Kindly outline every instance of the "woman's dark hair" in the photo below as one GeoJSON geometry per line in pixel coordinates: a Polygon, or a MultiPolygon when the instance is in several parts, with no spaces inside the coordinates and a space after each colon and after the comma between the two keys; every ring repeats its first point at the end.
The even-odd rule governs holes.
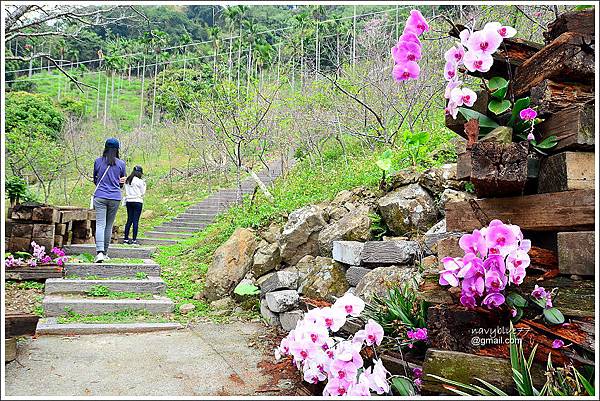
{"type": "Polygon", "coordinates": [[[135,166],[133,170],[126,180],[126,184],[131,185],[133,178],[136,177],[140,179],[142,178],[143,172],[142,167],[140,166],[135,166]]]}
{"type": "Polygon", "coordinates": [[[119,157],[119,149],[115,148],[108,148],[106,146],[103,152],[103,156],[106,160],[109,165],[114,166],[116,163],[116,159],[120,158],[119,157]]]}

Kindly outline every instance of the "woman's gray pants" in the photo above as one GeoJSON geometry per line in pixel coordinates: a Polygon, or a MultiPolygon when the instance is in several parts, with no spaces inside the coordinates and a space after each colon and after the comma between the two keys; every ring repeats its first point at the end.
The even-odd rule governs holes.
{"type": "Polygon", "coordinates": [[[95,197],[94,198],[93,204],[96,211],[96,229],[95,233],[96,247],[96,251],[106,254],[112,237],[112,230],[118,209],[121,201],[95,197]]]}

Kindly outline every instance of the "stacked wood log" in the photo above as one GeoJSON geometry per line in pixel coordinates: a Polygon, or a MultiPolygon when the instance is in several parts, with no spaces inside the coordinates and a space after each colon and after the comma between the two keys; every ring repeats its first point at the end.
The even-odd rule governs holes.
{"type": "MultiPolygon", "coordinates": [[[[518,52],[517,62],[511,62],[513,80],[511,88],[516,98],[530,96],[532,105],[544,121],[535,127],[536,138],[558,137],[558,145],[541,158],[538,179],[532,179],[526,165],[511,163],[511,157],[517,160],[516,153],[493,158],[498,153],[489,142],[473,144],[472,139],[458,158],[457,172],[460,178],[474,182],[493,176],[497,183],[496,190],[482,191],[478,199],[446,204],[446,230],[455,234],[467,233],[486,226],[494,219],[520,226],[526,238],[532,239],[531,261],[525,282],[518,288],[527,299],[536,284],[549,290],[559,288],[554,304],[565,316],[568,325],[551,326],[540,319],[534,307],[530,306],[515,326],[527,354],[538,344],[533,374],[540,389],[544,382],[543,371],[550,353],[554,364],[571,363],[577,366],[594,364],[595,279],[595,180],[594,147],[595,143],[594,110],[594,10],[583,10],[560,16],[544,35],[547,43],[531,53],[535,46],[519,46],[518,41],[512,40],[505,53],[518,52]],[[552,348],[555,339],[561,339],[568,347],[552,348]]],[[[423,394],[449,393],[440,382],[426,375],[431,374],[479,385],[473,378],[478,377],[514,394],[507,342],[510,316],[506,313],[479,308],[468,310],[459,303],[460,290],[440,286],[438,273],[426,277],[420,287],[420,297],[431,304],[428,313],[428,330],[430,346],[423,365],[424,373],[423,394]]],[[[458,245],[459,235],[452,235],[437,244],[438,261],[447,256],[460,257],[465,254],[458,245]]],[[[449,118],[446,126],[465,138],[469,139],[468,121],[449,118]]],[[[515,143],[515,152],[522,151],[521,144],[515,143]]],[[[473,108],[485,114],[485,106],[473,108]]],[[[500,69],[491,75],[505,76],[500,69]]]]}
{"type": "Polygon", "coordinates": [[[48,252],[55,246],[60,247],[71,244],[92,243],[95,224],[95,211],[77,207],[43,205],[35,203],[18,204],[8,211],[8,218],[6,222],[6,235],[8,239],[7,250],[11,252],[21,251],[26,252],[31,252],[31,242],[34,241],[38,244],[44,246],[48,252]]]}

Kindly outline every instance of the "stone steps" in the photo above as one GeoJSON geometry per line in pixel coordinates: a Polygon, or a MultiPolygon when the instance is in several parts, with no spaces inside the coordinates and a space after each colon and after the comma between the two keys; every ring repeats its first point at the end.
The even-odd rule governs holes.
{"type": "Polygon", "coordinates": [[[174,304],[171,299],[164,297],[156,296],[152,299],[132,299],[84,298],[66,297],[59,295],[46,295],[43,301],[43,306],[46,317],[51,317],[67,315],[69,311],[73,313],[84,315],[98,315],[107,313],[124,311],[128,310],[135,311],[145,311],[152,314],[158,314],[171,313],[174,309],[174,304]]]}
{"type": "Polygon", "coordinates": [[[149,232],[145,232],[145,237],[148,238],[168,239],[172,238],[177,239],[183,239],[187,238],[192,237],[192,233],[171,233],[167,232],[151,231],[147,231],[149,232]]]}
{"type": "Polygon", "coordinates": [[[167,223],[163,223],[163,225],[159,226],[153,228],[153,232],[177,233],[186,233],[191,234],[200,231],[200,229],[192,227],[183,227],[179,226],[167,225],[167,223]]]}
{"type": "Polygon", "coordinates": [[[203,225],[201,224],[207,225],[211,223],[215,220],[215,216],[208,218],[203,217],[201,218],[178,217],[177,217],[170,221],[172,222],[170,223],[179,223],[197,225],[203,225]]]}
{"type": "MultiPolygon", "coordinates": [[[[146,245],[150,246],[169,245],[173,245],[179,242],[175,239],[159,238],[138,237],[137,242],[142,246],[146,246],[146,245]]],[[[121,237],[121,241],[125,240],[121,237]]],[[[109,247],[109,253],[111,249],[109,247]]]]}
{"type": "Polygon", "coordinates": [[[104,278],[117,277],[130,277],[135,278],[137,272],[144,272],[150,277],[160,277],[160,266],[152,261],[147,259],[144,263],[121,263],[117,264],[108,262],[100,263],[66,263],[63,270],[65,277],[74,276],[83,278],[92,276],[104,278]]]}
{"type": "MultiPolygon", "coordinates": [[[[152,254],[156,252],[156,247],[145,247],[127,246],[111,244],[108,251],[108,256],[116,258],[139,258],[146,259],[150,258],[152,254]]],[[[79,244],[75,245],[65,245],[63,248],[67,255],[75,256],[84,253],[93,254],[95,257],[96,253],[95,244],[79,244]]]]}
{"type": "Polygon", "coordinates": [[[91,323],[87,324],[83,323],[75,323],[59,324],[56,317],[43,318],[39,320],[36,330],[36,335],[75,335],[98,334],[121,333],[139,333],[152,332],[183,329],[181,324],[172,322],[164,323],[125,323],[107,324],[91,323]]]}
{"type": "Polygon", "coordinates": [[[166,290],[166,283],[159,277],[150,277],[146,279],[106,279],[102,280],[74,279],[51,278],[46,280],[45,285],[45,294],[85,294],[94,286],[106,286],[110,291],[159,294],[164,294],[166,290]]]}

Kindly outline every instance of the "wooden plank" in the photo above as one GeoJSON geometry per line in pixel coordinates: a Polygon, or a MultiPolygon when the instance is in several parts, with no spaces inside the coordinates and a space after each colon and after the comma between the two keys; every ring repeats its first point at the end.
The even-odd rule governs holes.
{"type": "Polygon", "coordinates": [[[17,347],[16,338],[12,337],[14,338],[5,338],[4,343],[4,347],[5,363],[10,362],[16,359],[17,353],[17,347]]]}
{"type": "Polygon", "coordinates": [[[561,232],[557,234],[558,242],[558,263],[559,269],[562,274],[572,274],[584,276],[595,276],[595,232],[591,231],[584,232],[561,232]]]}
{"type": "Polygon", "coordinates": [[[512,82],[515,96],[519,97],[524,95],[545,79],[559,79],[563,81],[570,81],[593,85],[595,70],[594,52],[592,46],[594,36],[570,32],[565,32],[526,61],[517,69],[512,82]]]}
{"type": "Polygon", "coordinates": [[[60,278],[63,276],[62,272],[62,268],[58,266],[40,266],[36,267],[5,267],[6,279],[13,280],[41,280],[49,278],[60,278]]]}
{"type": "Polygon", "coordinates": [[[53,207],[49,206],[41,206],[33,209],[32,214],[32,219],[33,221],[49,223],[54,223],[58,222],[59,218],[59,213],[57,209],[53,207]]]}
{"type": "Polygon", "coordinates": [[[57,247],[61,248],[63,246],[64,238],[62,235],[55,235],[54,238],[54,246],[57,247]]]}
{"type": "Polygon", "coordinates": [[[594,151],[595,143],[595,122],[594,107],[592,105],[570,107],[551,115],[536,127],[536,132],[541,134],[542,139],[552,136],[556,136],[558,140],[557,145],[549,151],[555,152],[566,150],[573,150],[594,151]]]}
{"type": "Polygon", "coordinates": [[[548,157],[542,160],[540,170],[538,181],[538,192],[541,193],[565,191],[583,189],[595,189],[595,154],[591,152],[563,152],[548,157]]]}
{"type": "MultiPolygon", "coordinates": [[[[552,118],[552,113],[557,113],[565,109],[576,107],[583,107],[584,105],[591,104],[591,111],[592,115],[591,120],[593,120],[593,104],[595,96],[593,90],[593,86],[579,83],[567,82],[557,82],[549,79],[545,79],[539,84],[531,88],[531,106],[536,108],[540,116],[552,118]]],[[[536,127],[536,131],[540,129],[541,124],[536,127]]],[[[560,119],[561,122],[566,116],[560,119]]]]}
{"type": "Polygon", "coordinates": [[[553,303],[566,317],[587,318],[593,318],[595,315],[595,297],[594,280],[573,280],[565,276],[559,276],[542,280],[538,280],[536,277],[529,275],[525,279],[520,288],[523,294],[530,294],[536,284],[550,290],[554,288],[558,288],[558,295],[553,299],[553,303]]]}
{"type": "Polygon", "coordinates": [[[31,237],[17,237],[13,235],[10,238],[8,242],[8,251],[11,252],[18,252],[16,251],[29,252],[31,249],[31,237]]]}
{"type": "Polygon", "coordinates": [[[14,220],[31,220],[32,216],[33,209],[36,207],[31,205],[18,204],[12,209],[11,218],[14,220]]]}
{"type": "Polygon", "coordinates": [[[456,179],[463,181],[466,180],[470,180],[472,169],[472,157],[471,150],[468,150],[459,154],[458,155],[457,160],[456,179]]]}
{"type": "Polygon", "coordinates": [[[66,223],[63,223],[59,224],[55,224],[55,235],[65,235],[65,234],[67,230],[67,225],[66,223]]]}
{"type": "Polygon", "coordinates": [[[509,196],[523,193],[527,179],[527,168],[528,146],[527,142],[504,144],[500,142],[476,142],[472,148],[472,164],[471,181],[474,185],[478,197],[488,197],[509,196]]]}
{"type": "Polygon", "coordinates": [[[34,224],[33,226],[32,237],[35,238],[45,238],[49,239],[54,237],[55,233],[55,225],[53,224],[34,224]]]}
{"type": "Polygon", "coordinates": [[[25,223],[16,221],[11,223],[11,236],[27,238],[31,238],[33,231],[33,224],[31,223],[25,223]]]}
{"type": "Polygon", "coordinates": [[[29,313],[17,312],[5,312],[5,337],[14,337],[26,335],[31,336],[35,335],[36,327],[39,318],[40,317],[29,313]]]}
{"type": "Polygon", "coordinates": [[[459,202],[451,202],[446,205],[446,222],[448,231],[471,231],[488,225],[491,220],[496,219],[518,225],[524,230],[539,231],[577,231],[593,229],[594,225],[595,205],[595,195],[593,190],[570,191],[505,198],[477,199],[459,202]]]}
{"type": "Polygon", "coordinates": [[[548,29],[543,33],[546,43],[550,43],[562,34],[566,32],[574,32],[583,34],[594,35],[596,24],[594,20],[594,8],[587,9],[576,11],[572,11],[561,14],[557,19],[548,25],[548,29]]]}
{"type": "MultiPolygon", "coordinates": [[[[473,354],[429,348],[426,353],[423,365],[423,380],[422,395],[443,394],[455,394],[444,388],[441,382],[428,375],[432,374],[463,383],[481,385],[475,378],[479,378],[492,384],[510,394],[516,394],[510,362],[508,359],[474,355],[473,354]]],[[[536,385],[545,383],[543,373],[541,369],[534,368],[533,380],[536,385]]]]}

